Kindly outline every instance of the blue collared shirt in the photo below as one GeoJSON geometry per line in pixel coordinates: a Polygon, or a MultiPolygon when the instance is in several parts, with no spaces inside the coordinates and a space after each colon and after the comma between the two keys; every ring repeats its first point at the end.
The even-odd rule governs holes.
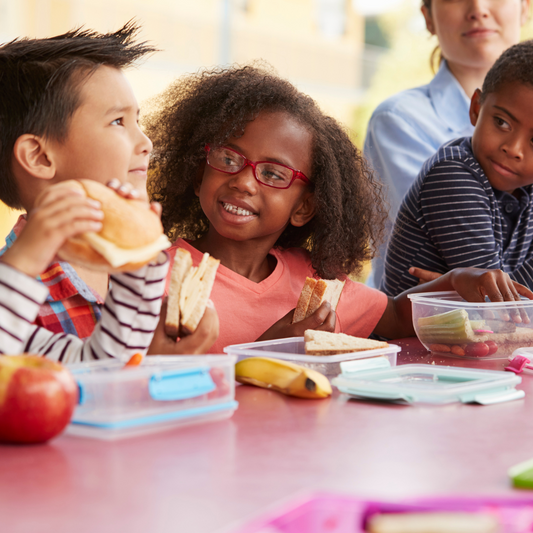
{"type": "MultiPolygon", "coordinates": [[[[388,229],[389,233],[403,198],[418,175],[425,161],[435,154],[441,145],[455,138],[471,136],[474,129],[470,122],[469,115],[470,100],[443,60],[437,74],[429,84],[401,92],[382,102],[374,112],[370,120],[364,147],[365,156],[386,188],[385,198],[390,206],[390,220],[388,229]]],[[[379,288],[382,275],[386,246],[386,242],[380,248],[378,257],[373,261],[372,267],[374,278],[368,283],[379,288]]]]}

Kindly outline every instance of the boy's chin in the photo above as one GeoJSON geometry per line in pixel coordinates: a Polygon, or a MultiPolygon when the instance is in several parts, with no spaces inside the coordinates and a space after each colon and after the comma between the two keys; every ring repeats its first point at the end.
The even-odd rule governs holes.
{"type": "Polygon", "coordinates": [[[138,198],[147,202],[149,201],[147,190],[147,182],[146,178],[142,177],[138,177],[134,175],[129,175],[126,183],[130,183],[135,190],[137,190],[139,194],[138,198]]]}

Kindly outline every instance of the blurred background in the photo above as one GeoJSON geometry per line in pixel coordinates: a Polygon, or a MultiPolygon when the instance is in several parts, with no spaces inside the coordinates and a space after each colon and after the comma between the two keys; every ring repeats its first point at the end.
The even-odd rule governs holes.
{"type": "MultiPolygon", "coordinates": [[[[141,39],[151,41],[161,50],[136,68],[125,72],[143,109],[143,102],[160,92],[176,77],[205,68],[234,63],[245,64],[255,60],[265,60],[281,75],[319,102],[323,110],[340,120],[350,132],[355,143],[362,148],[368,120],[374,108],[387,97],[401,90],[428,82],[433,77],[429,59],[436,42],[426,30],[420,10],[420,0],[0,0],[0,44],[19,37],[49,37],[80,26],[103,32],[114,31],[134,17],[142,26],[141,39]]],[[[0,246],[19,214],[0,203],[0,246]]],[[[533,35],[530,22],[524,29],[524,38],[533,35]]]]}

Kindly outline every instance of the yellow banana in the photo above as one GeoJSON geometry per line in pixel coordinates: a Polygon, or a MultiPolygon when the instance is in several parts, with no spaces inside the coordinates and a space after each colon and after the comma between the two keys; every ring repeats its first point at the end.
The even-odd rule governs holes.
{"type": "Polygon", "coordinates": [[[275,390],[285,394],[302,398],[325,398],[331,395],[332,389],[328,380],[322,373],[288,362],[273,358],[259,357],[251,357],[239,361],[235,367],[235,375],[238,382],[275,390]]]}

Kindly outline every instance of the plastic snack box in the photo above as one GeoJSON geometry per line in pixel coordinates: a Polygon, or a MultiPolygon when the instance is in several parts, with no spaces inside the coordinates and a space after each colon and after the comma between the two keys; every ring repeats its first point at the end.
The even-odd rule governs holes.
{"type": "Polygon", "coordinates": [[[319,371],[328,377],[333,377],[340,374],[340,362],[372,358],[379,358],[386,359],[392,366],[396,365],[397,355],[401,348],[392,344],[385,348],[333,355],[323,356],[313,356],[305,354],[305,348],[304,337],[293,337],[281,339],[233,345],[223,348],[226,353],[237,356],[239,360],[249,357],[268,357],[286,360],[299,365],[319,371]]]}
{"type": "Polygon", "coordinates": [[[369,519],[374,515],[383,513],[436,512],[464,512],[477,514],[481,513],[493,516],[499,527],[499,533],[525,533],[533,530],[533,499],[480,498],[445,498],[412,500],[401,503],[366,500],[354,497],[331,494],[312,494],[306,496],[302,496],[269,511],[244,525],[233,530],[233,533],[366,533],[369,519]]]}
{"type": "Polygon", "coordinates": [[[417,336],[424,346],[433,353],[440,355],[470,359],[505,359],[517,349],[533,345],[533,300],[525,299],[518,302],[489,302],[473,303],[464,301],[456,292],[450,291],[407,295],[412,301],[413,324],[417,336]]]}
{"type": "Polygon", "coordinates": [[[78,383],[80,395],[79,403],[66,433],[109,440],[133,436],[186,425],[229,418],[238,406],[235,400],[234,366],[235,357],[218,355],[214,356],[147,356],[140,366],[126,367],[119,361],[100,361],[70,365],[69,369],[78,383]]]}

